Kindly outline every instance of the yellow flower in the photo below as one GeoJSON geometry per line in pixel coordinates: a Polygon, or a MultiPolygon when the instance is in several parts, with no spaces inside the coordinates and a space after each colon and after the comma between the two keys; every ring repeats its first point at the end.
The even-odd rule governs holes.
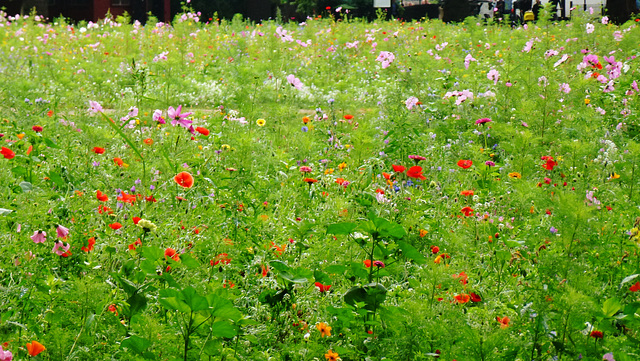
{"type": "Polygon", "coordinates": [[[231,147],[229,145],[225,144],[224,143],[221,147],[221,148],[223,151],[227,151],[230,150],[231,147]]]}
{"type": "Polygon", "coordinates": [[[609,180],[612,180],[620,178],[620,175],[614,172],[612,172],[609,178],[609,180]]]}
{"type": "Polygon", "coordinates": [[[317,324],[316,327],[321,333],[321,337],[327,336],[331,336],[331,327],[325,323],[323,322],[321,322],[317,324]]]}
{"type": "Polygon", "coordinates": [[[514,178],[520,179],[521,178],[521,174],[518,172],[512,172],[508,174],[509,177],[514,178]]]}
{"type": "Polygon", "coordinates": [[[261,118],[256,120],[256,124],[261,127],[263,127],[266,123],[265,119],[264,119],[261,118]]]}
{"type": "Polygon", "coordinates": [[[338,167],[341,172],[343,169],[347,167],[347,164],[344,162],[343,162],[339,164],[338,167]]]}
{"type": "Polygon", "coordinates": [[[21,140],[24,138],[25,134],[26,133],[21,133],[16,136],[21,140]]]}
{"type": "Polygon", "coordinates": [[[591,104],[590,103],[590,99],[589,98],[585,98],[584,100],[584,104],[587,105],[591,104]]]}
{"type": "Polygon", "coordinates": [[[327,361],[336,361],[339,359],[339,355],[331,350],[328,350],[326,354],[324,355],[327,361]]]}
{"type": "Polygon", "coordinates": [[[428,231],[423,229],[420,229],[419,234],[420,237],[425,237],[428,233],[428,231]]]}
{"type": "Polygon", "coordinates": [[[331,174],[335,171],[334,170],[333,168],[328,168],[330,169],[326,169],[324,172],[325,175],[330,174],[331,174]]]}

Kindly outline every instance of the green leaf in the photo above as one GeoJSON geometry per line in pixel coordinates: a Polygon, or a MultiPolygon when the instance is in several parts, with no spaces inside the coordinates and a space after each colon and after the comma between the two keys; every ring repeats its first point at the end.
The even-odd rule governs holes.
{"type": "Polygon", "coordinates": [[[144,247],[142,250],[142,255],[147,259],[155,261],[163,259],[164,255],[164,253],[160,248],[153,246],[147,246],[149,247],[144,247]]]}
{"type": "Polygon", "coordinates": [[[18,176],[23,176],[27,174],[27,170],[25,167],[19,166],[17,166],[13,168],[12,167],[11,172],[18,176]]]}
{"type": "Polygon", "coordinates": [[[331,274],[341,275],[342,274],[348,269],[347,266],[341,265],[330,265],[332,266],[328,266],[325,270],[326,273],[331,274]]]}
{"type": "Polygon", "coordinates": [[[242,316],[241,312],[235,308],[230,300],[217,296],[213,294],[206,295],[206,297],[210,306],[212,310],[211,312],[212,316],[218,319],[229,319],[234,321],[239,320],[242,316]]]}
{"type": "Polygon", "coordinates": [[[398,245],[401,250],[403,255],[407,258],[412,260],[419,264],[425,264],[426,262],[426,257],[419,252],[416,248],[409,244],[405,242],[399,241],[401,242],[397,242],[398,245]]]}
{"type": "Polygon", "coordinates": [[[347,235],[351,233],[357,226],[357,224],[348,222],[344,222],[346,223],[342,223],[332,224],[327,226],[327,234],[342,235],[347,235]]]}
{"type": "Polygon", "coordinates": [[[200,267],[200,263],[196,260],[190,255],[190,254],[187,253],[180,255],[181,262],[188,268],[191,269],[195,269],[200,267]]]}
{"type": "Polygon", "coordinates": [[[46,136],[43,140],[46,145],[51,148],[57,149],[61,149],[54,141],[49,138],[46,138],[46,136]]]}
{"type": "Polygon", "coordinates": [[[285,263],[279,260],[273,260],[275,261],[270,261],[269,264],[275,269],[280,272],[290,272],[292,268],[285,263]]]}
{"type": "Polygon", "coordinates": [[[520,247],[525,245],[525,243],[524,241],[510,240],[505,240],[504,242],[508,247],[513,248],[520,247]]]}
{"type": "Polygon", "coordinates": [[[197,294],[196,290],[192,287],[186,287],[181,293],[183,299],[186,305],[194,312],[209,309],[209,303],[206,298],[197,294]]]}
{"type": "Polygon", "coordinates": [[[218,340],[208,340],[205,344],[203,348],[203,352],[207,355],[212,356],[219,356],[221,352],[222,348],[221,342],[218,340]]]}
{"type": "Polygon", "coordinates": [[[32,184],[29,182],[24,181],[19,184],[19,186],[22,188],[23,192],[27,193],[28,192],[32,190],[33,188],[32,184]]]}
{"type": "Polygon", "coordinates": [[[175,297],[168,297],[166,298],[160,298],[159,297],[158,302],[167,309],[170,310],[175,310],[179,311],[183,313],[187,313],[190,312],[190,309],[188,305],[187,305],[182,301],[175,297]]]}
{"type": "Polygon", "coordinates": [[[213,323],[211,333],[215,336],[219,337],[232,338],[236,336],[237,332],[236,327],[227,321],[220,321],[213,323]]]}
{"type": "Polygon", "coordinates": [[[331,285],[332,283],[331,278],[325,273],[319,270],[315,270],[313,274],[314,278],[316,282],[319,282],[324,285],[331,285]]]}
{"type": "Polygon", "coordinates": [[[366,309],[373,310],[379,307],[381,303],[385,301],[387,291],[385,287],[377,283],[372,283],[361,287],[354,287],[347,291],[343,297],[345,302],[350,305],[354,306],[360,303],[364,303],[366,309]]]}
{"type": "Polygon", "coordinates": [[[121,344],[121,348],[127,348],[135,353],[140,354],[147,350],[150,345],[150,341],[144,338],[139,337],[135,335],[131,335],[123,340],[121,344]]]}
{"type": "Polygon", "coordinates": [[[622,307],[619,301],[615,298],[610,298],[605,301],[603,307],[603,312],[607,317],[611,317],[617,313],[622,307]]]}
{"type": "Polygon", "coordinates": [[[47,177],[59,187],[62,188],[66,186],[66,183],[60,175],[61,174],[52,171],[47,174],[47,177]]]}

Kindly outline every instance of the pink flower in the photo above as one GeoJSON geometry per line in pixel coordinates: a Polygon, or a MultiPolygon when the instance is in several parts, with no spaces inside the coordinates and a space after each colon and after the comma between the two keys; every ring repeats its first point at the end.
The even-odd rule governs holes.
{"type": "Polygon", "coordinates": [[[306,173],[308,173],[312,171],[312,168],[307,166],[302,166],[299,168],[301,172],[306,173]]]}
{"type": "Polygon", "coordinates": [[[479,118],[481,119],[476,120],[475,124],[477,125],[486,124],[484,123],[492,122],[493,121],[489,118],[479,118]]]}
{"type": "Polygon", "coordinates": [[[299,90],[302,89],[303,85],[301,81],[292,74],[291,74],[287,76],[287,81],[288,81],[290,85],[299,90]]]}
{"type": "Polygon", "coordinates": [[[63,242],[55,242],[55,244],[52,250],[53,253],[55,253],[60,256],[66,255],[70,247],[70,243],[69,245],[67,242],[66,247],[63,242]]]}
{"type": "Polygon", "coordinates": [[[153,114],[152,119],[160,124],[166,124],[166,122],[162,115],[162,111],[158,109],[156,109],[153,114]]]}
{"type": "Polygon", "coordinates": [[[395,56],[392,52],[382,51],[381,51],[376,59],[376,61],[381,62],[381,65],[383,69],[389,67],[391,63],[395,60],[395,56]]]}
{"type": "Polygon", "coordinates": [[[89,102],[90,106],[89,111],[90,112],[95,114],[103,111],[103,109],[101,105],[97,102],[95,101],[91,101],[89,102]]]}
{"type": "Polygon", "coordinates": [[[65,238],[67,237],[69,233],[69,229],[63,226],[59,225],[58,225],[56,229],[58,239],[59,238],[65,238]]]}
{"type": "Polygon", "coordinates": [[[193,112],[181,113],[182,105],[175,109],[171,106],[169,107],[167,112],[168,114],[168,118],[171,119],[171,124],[174,126],[179,125],[185,128],[190,128],[192,121],[186,118],[194,113],[193,112]]]}
{"type": "Polygon", "coordinates": [[[12,361],[13,356],[11,352],[7,350],[5,350],[3,351],[1,344],[0,347],[0,361],[12,361]]]}
{"type": "Polygon", "coordinates": [[[44,243],[46,240],[46,232],[42,231],[36,231],[31,237],[31,238],[34,242],[35,243],[44,243]]]}
{"type": "Polygon", "coordinates": [[[408,110],[410,110],[415,106],[418,104],[419,100],[417,97],[413,96],[410,96],[405,102],[405,104],[408,110]]]}

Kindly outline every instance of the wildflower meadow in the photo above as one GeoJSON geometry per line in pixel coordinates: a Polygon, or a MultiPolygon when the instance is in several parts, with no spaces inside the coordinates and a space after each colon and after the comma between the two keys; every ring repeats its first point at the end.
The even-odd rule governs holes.
{"type": "Polygon", "coordinates": [[[23,360],[396,360],[619,360],[640,360],[640,88],[640,28],[635,20],[618,26],[596,12],[574,10],[570,21],[552,22],[544,13],[537,22],[513,27],[509,21],[468,19],[460,24],[353,19],[345,10],[333,9],[302,22],[203,19],[187,10],[169,24],[151,20],[144,25],[122,17],[72,24],[60,19],[0,14],[0,361],[23,360]]]}

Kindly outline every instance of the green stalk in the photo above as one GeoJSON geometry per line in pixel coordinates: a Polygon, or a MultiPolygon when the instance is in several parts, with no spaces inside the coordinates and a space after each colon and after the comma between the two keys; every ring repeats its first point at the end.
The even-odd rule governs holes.
{"type": "Polygon", "coordinates": [[[146,162],[140,151],[130,139],[126,135],[107,115],[102,112],[99,113],[103,116],[107,122],[124,140],[134,151],[138,156],[142,162],[143,166],[143,183],[146,184],[146,162]]]}

